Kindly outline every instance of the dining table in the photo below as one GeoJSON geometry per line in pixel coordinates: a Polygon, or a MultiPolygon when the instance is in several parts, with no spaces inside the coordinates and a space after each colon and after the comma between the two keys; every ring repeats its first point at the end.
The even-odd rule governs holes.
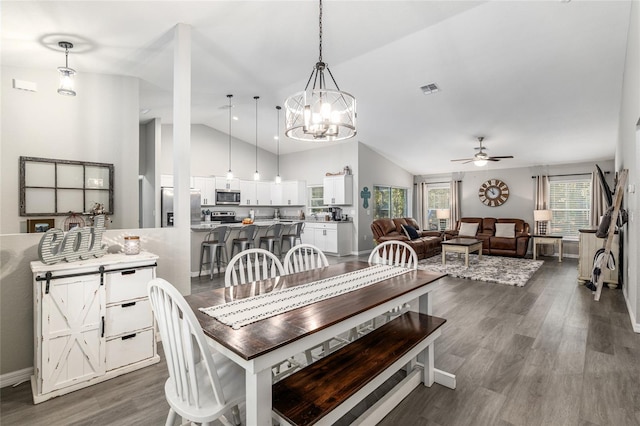
{"type": "MultiPolygon", "coordinates": [[[[433,301],[429,294],[441,285],[441,278],[447,275],[415,269],[403,271],[398,275],[376,281],[357,289],[285,311],[279,310],[277,314],[246,324],[239,325],[228,325],[201,310],[207,308],[232,304],[244,299],[253,300],[267,294],[271,297],[282,297],[281,304],[287,305],[289,289],[331,279],[335,281],[349,281],[349,275],[371,267],[368,263],[359,261],[349,261],[312,270],[240,285],[214,289],[186,296],[186,300],[194,312],[213,349],[226,356],[245,370],[246,396],[246,424],[251,425],[272,425],[272,367],[305,350],[316,346],[338,335],[345,335],[357,326],[382,315],[396,307],[409,303],[418,312],[431,315],[433,301]]],[[[435,382],[455,389],[455,376],[434,368],[434,351],[430,350],[424,363],[429,379],[424,384],[429,387],[435,382]]]]}

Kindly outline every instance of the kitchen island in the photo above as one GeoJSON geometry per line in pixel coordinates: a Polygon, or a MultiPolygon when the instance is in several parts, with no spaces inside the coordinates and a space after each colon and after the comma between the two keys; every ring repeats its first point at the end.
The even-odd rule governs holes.
{"type": "MultiPolygon", "coordinates": [[[[305,228],[302,235],[302,242],[316,245],[328,255],[344,255],[351,254],[353,227],[353,221],[333,221],[305,220],[305,228]]],[[[200,248],[209,231],[224,223],[213,221],[191,225],[191,276],[195,277],[199,275],[200,257],[200,248]]],[[[258,226],[258,232],[255,241],[255,247],[258,247],[259,238],[265,235],[267,229],[271,224],[280,223],[286,226],[298,222],[298,220],[284,219],[278,220],[274,219],[262,220],[258,219],[253,223],[258,226]]],[[[232,240],[237,237],[239,232],[245,225],[241,223],[225,223],[232,229],[227,242],[227,250],[231,257],[232,240]]],[[[208,273],[208,269],[202,271],[202,274],[208,273]]],[[[290,232],[287,227],[283,233],[290,232]]]]}

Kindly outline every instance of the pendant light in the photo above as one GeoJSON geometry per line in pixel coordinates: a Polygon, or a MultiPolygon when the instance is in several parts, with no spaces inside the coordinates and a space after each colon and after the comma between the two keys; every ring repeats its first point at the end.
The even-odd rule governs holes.
{"type": "Polygon", "coordinates": [[[279,132],[280,114],[281,106],[276,106],[277,114],[277,132],[275,138],[277,142],[277,174],[275,178],[275,182],[276,184],[280,184],[282,180],[279,171],[279,149],[280,143],[279,132]]]}
{"type": "Polygon", "coordinates": [[[62,41],[57,44],[61,47],[65,49],[65,67],[57,67],[60,74],[60,80],[59,87],[57,91],[59,94],[69,96],[76,96],[76,93],[74,89],[74,76],[77,72],[73,69],[68,67],[68,57],[69,49],[73,48],[73,43],[62,41]]]}
{"type": "Polygon", "coordinates": [[[231,112],[232,106],[231,100],[233,96],[232,94],[228,94],[227,97],[229,101],[228,109],[229,111],[229,121],[228,134],[229,138],[228,147],[228,171],[226,177],[227,180],[229,181],[233,179],[233,174],[231,168],[231,148],[232,138],[231,134],[232,114],[231,112]]]}
{"type": "Polygon", "coordinates": [[[322,0],[319,0],[319,58],[312,71],[304,91],[296,93],[285,100],[286,123],[285,134],[290,138],[303,141],[336,141],[350,138],[356,136],[356,100],[354,96],[346,92],[340,90],[327,64],[323,62],[322,53],[322,0]],[[325,69],[328,73],[335,89],[326,88],[325,69]],[[308,89],[312,79],[313,87],[308,89]]]}
{"type": "Polygon", "coordinates": [[[256,167],[254,175],[254,181],[259,181],[260,179],[260,175],[258,171],[258,102],[259,96],[254,96],[256,113],[255,115],[256,119],[256,123],[255,130],[256,134],[255,139],[255,161],[256,167]]]}

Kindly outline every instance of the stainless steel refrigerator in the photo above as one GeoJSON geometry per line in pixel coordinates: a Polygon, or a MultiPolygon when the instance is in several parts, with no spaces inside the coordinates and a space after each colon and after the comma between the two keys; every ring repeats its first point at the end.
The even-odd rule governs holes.
{"type": "MultiPolygon", "coordinates": [[[[174,222],[174,187],[161,187],[161,227],[173,226],[174,222]]],[[[190,198],[190,223],[201,223],[201,194],[199,189],[191,189],[190,198]]]]}

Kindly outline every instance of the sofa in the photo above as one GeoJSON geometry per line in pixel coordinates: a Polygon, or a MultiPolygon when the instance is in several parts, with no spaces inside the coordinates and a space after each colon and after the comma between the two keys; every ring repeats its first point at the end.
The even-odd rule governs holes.
{"type": "Polygon", "coordinates": [[[516,257],[524,257],[527,252],[530,237],[530,228],[528,223],[521,219],[507,218],[486,218],[469,217],[461,218],[457,223],[455,229],[444,231],[444,239],[451,239],[457,237],[463,224],[477,224],[477,230],[475,238],[482,241],[483,245],[483,254],[516,257]]]}
{"type": "Polygon", "coordinates": [[[414,219],[410,218],[377,219],[372,222],[371,228],[375,242],[380,243],[387,241],[394,240],[402,241],[410,245],[416,253],[419,259],[424,259],[435,255],[441,252],[442,233],[439,231],[431,231],[421,230],[418,224],[414,219]],[[410,239],[403,230],[402,225],[409,226],[417,231],[416,238],[410,239]]]}

